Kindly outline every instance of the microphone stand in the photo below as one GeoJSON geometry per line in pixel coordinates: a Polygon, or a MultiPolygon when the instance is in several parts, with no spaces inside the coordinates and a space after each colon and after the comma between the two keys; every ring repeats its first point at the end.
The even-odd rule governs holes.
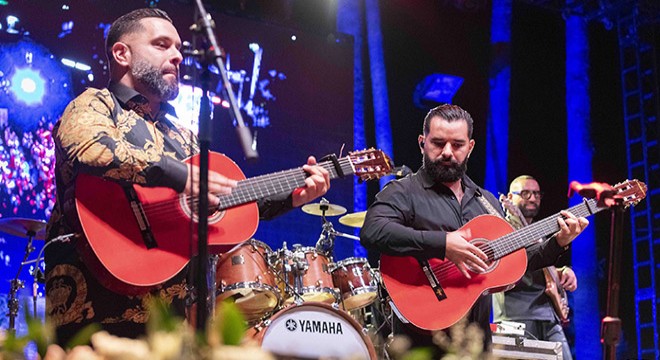
{"type": "Polygon", "coordinates": [[[623,206],[617,205],[611,209],[611,224],[610,241],[609,258],[610,264],[608,272],[608,283],[607,312],[601,323],[601,342],[604,348],[603,359],[608,360],[612,360],[616,359],[616,347],[619,342],[619,338],[621,330],[621,320],[618,316],[620,284],[621,260],[621,252],[623,236],[623,206]]]}
{"type": "Polygon", "coordinates": [[[199,129],[200,155],[200,173],[198,213],[197,270],[196,282],[197,300],[196,329],[204,332],[207,324],[209,310],[208,303],[208,220],[208,176],[210,140],[212,131],[211,120],[211,110],[208,96],[210,77],[208,67],[210,63],[215,64],[219,70],[222,80],[224,98],[229,101],[232,115],[237,124],[237,131],[246,159],[251,160],[258,158],[258,154],[251,146],[252,142],[250,132],[243,120],[227,74],[226,67],[222,58],[222,54],[214,33],[214,23],[204,7],[201,0],[194,1],[200,18],[190,27],[192,31],[203,35],[205,49],[202,53],[202,65],[203,69],[201,80],[202,96],[200,102],[199,129]]]}
{"type": "Polygon", "coordinates": [[[17,296],[19,289],[24,287],[24,282],[20,279],[20,275],[23,265],[29,256],[30,253],[35,250],[33,243],[33,239],[36,234],[35,231],[31,230],[27,232],[28,241],[24,253],[24,257],[21,262],[15,278],[11,280],[11,284],[8,302],[9,327],[7,331],[11,334],[15,334],[15,320],[18,314],[19,302],[17,296]]]}

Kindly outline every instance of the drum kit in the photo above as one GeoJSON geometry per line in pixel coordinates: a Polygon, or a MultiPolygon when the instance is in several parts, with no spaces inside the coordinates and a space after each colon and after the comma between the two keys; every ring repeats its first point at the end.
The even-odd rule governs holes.
{"type": "MultiPolygon", "coordinates": [[[[388,337],[391,312],[383,295],[378,270],[371,267],[366,258],[352,257],[337,261],[333,259],[334,243],[337,236],[359,241],[359,237],[337,231],[326,217],[344,215],[338,219],[342,225],[358,228],[364,223],[365,211],[345,215],[347,209],[322,199],[320,203],[306,205],[301,208],[307,214],[323,217],[322,233],[313,248],[294,244],[290,250],[285,242],[280,249],[274,250],[259,240],[251,239],[236,246],[228,252],[213,256],[211,268],[215,302],[232,301],[242,312],[249,326],[248,335],[274,354],[299,358],[341,358],[352,357],[372,359],[387,357],[383,344],[388,337]]],[[[28,239],[16,277],[11,282],[8,303],[9,331],[16,331],[16,322],[19,310],[18,291],[26,285],[20,277],[24,265],[36,264],[30,274],[34,277],[32,314],[37,318],[38,282],[43,282],[43,274],[39,267],[46,245],[42,247],[36,259],[27,260],[35,250],[34,241],[45,240],[45,221],[20,218],[0,219],[0,232],[28,239]]],[[[70,240],[72,233],[52,240],[65,242],[70,240]]]]}
{"type": "MultiPolygon", "coordinates": [[[[378,270],[371,268],[366,258],[354,257],[334,262],[333,257],[334,240],[338,237],[360,240],[357,236],[336,231],[326,217],[344,215],[347,209],[322,199],[320,203],[308,204],[301,208],[305,213],[323,217],[322,231],[315,247],[306,247],[295,243],[290,250],[285,242],[281,249],[273,250],[266,244],[253,238],[218,256],[215,268],[216,292],[216,302],[231,301],[242,311],[250,327],[248,334],[260,343],[262,347],[278,355],[306,358],[331,357],[343,358],[352,355],[370,359],[377,358],[374,344],[381,345],[388,334],[380,334],[384,324],[375,323],[373,319],[386,319],[382,305],[383,301],[378,301],[380,276],[378,270]],[[382,316],[372,316],[374,312],[380,312],[382,316]]],[[[359,228],[364,222],[365,211],[342,216],[338,221],[347,226],[359,228]]]]}

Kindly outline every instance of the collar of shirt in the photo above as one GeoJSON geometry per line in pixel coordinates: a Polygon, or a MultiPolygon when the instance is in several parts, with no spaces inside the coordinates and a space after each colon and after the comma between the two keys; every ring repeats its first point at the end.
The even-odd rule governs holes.
{"type": "MultiPolygon", "coordinates": [[[[151,120],[150,112],[148,108],[148,99],[137,91],[125,85],[119,83],[111,82],[108,86],[108,88],[117,98],[123,107],[134,111],[144,118],[151,120]]],[[[171,126],[170,122],[163,114],[168,114],[176,118],[177,117],[176,112],[173,106],[167,102],[162,102],[160,111],[156,118],[160,121],[165,121],[171,126]]]]}
{"type": "MultiPolygon", "coordinates": [[[[431,177],[426,170],[423,165],[418,172],[420,181],[423,187],[427,189],[431,188],[436,187],[441,191],[445,192],[449,194],[453,194],[451,190],[445,185],[440,183],[436,183],[431,177]]],[[[471,198],[476,194],[480,196],[482,195],[480,188],[466,175],[464,175],[461,180],[461,184],[465,195],[471,198]]]]}

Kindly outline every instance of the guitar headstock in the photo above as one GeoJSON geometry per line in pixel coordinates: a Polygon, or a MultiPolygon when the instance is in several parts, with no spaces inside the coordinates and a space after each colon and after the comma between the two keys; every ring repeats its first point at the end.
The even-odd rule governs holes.
{"type": "Polygon", "coordinates": [[[500,193],[499,200],[505,210],[516,215],[517,216],[522,215],[520,212],[519,208],[505,195],[500,193]]]}
{"type": "Polygon", "coordinates": [[[519,228],[528,225],[527,221],[525,217],[522,213],[519,207],[514,204],[506,195],[500,193],[499,200],[507,214],[506,218],[514,227],[519,228]]]}
{"type": "Polygon", "coordinates": [[[381,150],[371,148],[369,149],[349,152],[349,158],[355,170],[355,174],[363,181],[376,179],[389,174],[392,170],[392,160],[381,150]]]}
{"type": "Polygon", "coordinates": [[[647,188],[646,184],[636,179],[624,181],[613,186],[615,193],[613,197],[620,202],[626,208],[630,206],[635,206],[646,197],[647,188]]]}

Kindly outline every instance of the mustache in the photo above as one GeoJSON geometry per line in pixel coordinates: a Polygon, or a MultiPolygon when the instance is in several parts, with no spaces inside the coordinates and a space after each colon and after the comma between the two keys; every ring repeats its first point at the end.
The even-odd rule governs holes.
{"type": "Polygon", "coordinates": [[[447,166],[442,164],[444,163],[450,163],[450,165],[454,166],[460,164],[455,159],[451,158],[440,158],[434,161],[433,160],[433,164],[445,166],[447,166]]]}

